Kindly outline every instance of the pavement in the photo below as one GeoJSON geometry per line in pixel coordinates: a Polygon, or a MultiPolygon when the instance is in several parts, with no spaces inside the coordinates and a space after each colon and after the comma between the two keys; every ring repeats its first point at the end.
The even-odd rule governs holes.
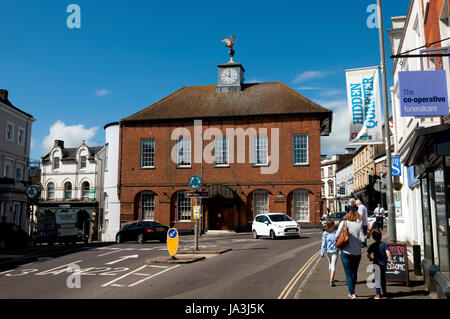
{"type": "MultiPolygon", "coordinates": [[[[348,288],[346,284],[345,275],[340,255],[336,263],[335,287],[331,287],[329,283],[329,275],[328,262],[326,256],[322,258],[319,256],[312,267],[307,276],[298,290],[294,298],[297,299],[348,299],[348,288]]],[[[387,296],[381,299],[432,299],[424,282],[424,276],[415,276],[413,263],[411,259],[413,255],[408,252],[409,272],[409,287],[404,283],[387,282],[387,296]]],[[[373,299],[375,295],[375,288],[369,288],[366,282],[367,278],[371,273],[366,272],[367,266],[372,263],[366,258],[367,248],[363,248],[361,262],[358,271],[358,280],[356,286],[356,291],[357,299],[373,299]]],[[[372,239],[368,239],[368,247],[373,241],[372,239]]],[[[384,237],[383,239],[386,243],[389,239],[384,237]]]]}

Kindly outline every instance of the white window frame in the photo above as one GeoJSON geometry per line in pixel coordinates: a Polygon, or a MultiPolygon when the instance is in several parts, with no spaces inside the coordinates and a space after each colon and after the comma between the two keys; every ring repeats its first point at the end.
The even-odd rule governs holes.
{"type": "Polygon", "coordinates": [[[91,185],[89,182],[89,181],[84,180],[81,184],[81,198],[83,201],[86,200],[88,201],[89,199],[89,197],[91,185]],[[85,189],[84,191],[84,186],[86,182],[89,186],[89,188],[87,190],[87,195],[85,189]],[[88,196],[85,196],[86,195],[88,196]]]}
{"type": "Polygon", "coordinates": [[[310,213],[309,192],[308,190],[299,189],[294,191],[293,198],[292,209],[293,207],[293,215],[292,215],[297,222],[309,223],[311,218],[310,213]],[[300,199],[297,197],[301,194],[302,196],[306,194],[306,202],[303,197],[303,199],[300,199]],[[305,210],[302,206],[306,203],[307,209],[305,210]],[[306,211],[307,213],[307,219],[303,217],[306,216],[306,211]],[[302,210],[304,210],[303,214],[302,210]]]}
{"type": "Polygon", "coordinates": [[[214,153],[214,166],[217,167],[228,167],[230,166],[229,157],[229,140],[227,136],[216,136],[214,142],[214,148],[215,152],[214,153]]]}
{"type": "Polygon", "coordinates": [[[155,168],[155,139],[151,138],[152,139],[142,139],[141,142],[141,168],[155,168]],[[144,143],[147,142],[152,142],[153,144],[153,153],[149,152],[151,151],[145,152],[144,151],[144,143]],[[145,160],[150,161],[151,163],[152,159],[153,157],[153,165],[144,165],[145,160]]]}
{"type": "Polygon", "coordinates": [[[177,168],[191,168],[192,166],[191,149],[191,138],[189,137],[182,137],[184,138],[179,138],[177,144],[177,168]],[[189,164],[181,164],[181,159],[186,159],[187,159],[187,155],[185,155],[185,153],[189,153],[189,164]],[[182,153],[181,158],[180,157],[180,147],[183,152],[182,153]],[[189,150],[185,151],[185,149],[186,148],[189,150]]]}
{"type": "Polygon", "coordinates": [[[293,162],[294,166],[302,166],[309,165],[309,138],[308,134],[294,134],[292,138],[292,146],[293,162]],[[297,151],[306,151],[306,162],[302,162],[298,161],[296,154],[297,151]],[[306,137],[306,147],[303,147],[302,143],[297,143],[296,140],[297,137],[306,137]]]}
{"type": "Polygon", "coordinates": [[[155,205],[155,194],[152,192],[143,192],[141,195],[141,220],[144,221],[154,221],[155,205]],[[144,197],[147,197],[145,196],[149,196],[149,198],[148,202],[144,201],[144,197]],[[145,214],[146,216],[148,214],[144,210],[149,210],[148,216],[150,217],[148,218],[144,218],[145,214]]]}
{"type": "Polygon", "coordinates": [[[14,140],[14,136],[15,126],[13,122],[7,121],[5,133],[5,140],[8,141],[13,142],[14,140]],[[10,125],[11,127],[11,136],[9,139],[8,134],[8,129],[10,125]]]}
{"type": "Polygon", "coordinates": [[[258,190],[253,192],[253,218],[258,215],[263,214],[267,214],[270,212],[269,193],[268,191],[262,190],[258,190]],[[262,204],[262,201],[266,202],[262,204]],[[262,196],[266,197],[263,199],[262,196]]]}
{"type": "Polygon", "coordinates": [[[23,127],[19,127],[18,130],[17,139],[17,143],[20,145],[24,145],[25,143],[25,129],[23,127]],[[20,135],[22,132],[22,137],[23,139],[21,143],[20,139],[20,135]]]}
{"type": "Polygon", "coordinates": [[[191,222],[191,221],[192,199],[185,196],[186,195],[186,191],[181,191],[177,193],[177,221],[180,222],[191,222]],[[180,204],[180,197],[183,196],[182,202],[180,204]],[[183,210],[180,209],[183,208],[183,210]],[[189,219],[186,218],[189,217],[189,219]]]}
{"type": "Polygon", "coordinates": [[[268,136],[266,135],[255,135],[253,138],[253,166],[258,166],[256,167],[264,166],[268,166],[268,136]],[[258,154],[265,157],[263,162],[259,163],[257,162],[258,158],[258,154]]]}
{"type": "Polygon", "coordinates": [[[46,189],[47,193],[47,200],[54,200],[55,198],[55,192],[56,186],[54,182],[49,182],[47,185],[46,189]],[[52,194],[53,194],[52,198],[50,198],[50,194],[49,187],[50,184],[53,184],[53,189],[52,194]]]}

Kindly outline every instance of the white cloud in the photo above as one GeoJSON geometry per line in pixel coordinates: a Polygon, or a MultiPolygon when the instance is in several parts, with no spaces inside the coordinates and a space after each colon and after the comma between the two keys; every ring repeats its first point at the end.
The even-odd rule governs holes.
{"type": "Polygon", "coordinates": [[[330,72],[321,71],[317,70],[318,71],[307,71],[297,75],[292,82],[294,83],[298,83],[310,80],[323,78],[324,77],[330,73],[330,72]]]}
{"type": "Polygon", "coordinates": [[[97,96],[105,96],[111,94],[111,91],[110,91],[106,89],[97,89],[99,90],[95,90],[94,94],[97,96]]]}
{"type": "Polygon", "coordinates": [[[245,83],[259,83],[264,82],[262,79],[253,77],[254,78],[250,78],[250,79],[245,81],[245,83]]]}
{"type": "Polygon", "coordinates": [[[303,91],[312,90],[322,90],[325,88],[318,87],[305,86],[296,88],[298,90],[305,90],[303,91]]]}
{"type": "Polygon", "coordinates": [[[345,148],[349,146],[349,116],[348,111],[347,100],[333,100],[329,101],[316,102],[320,105],[329,109],[333,111],[332,132],[328,137],[321,137],[321,154],[325,154],[329,155],[336,154],[345,154],[345,148]]]}
{"type": "Polygon", "coordinates": [[[99,127],[85,128],[82,124],[66,126],[64,122],[57,120],[50,128],[50,133],[44,139],[41,146],[44,152],[48,152],[52,148],[54,144],[54,140],[64,140],[64,147],[76,147],[80,146],[83,140],[84,140],[87,145],[94,145],[97,143],[89,141],[97,134],[99,127]]]}

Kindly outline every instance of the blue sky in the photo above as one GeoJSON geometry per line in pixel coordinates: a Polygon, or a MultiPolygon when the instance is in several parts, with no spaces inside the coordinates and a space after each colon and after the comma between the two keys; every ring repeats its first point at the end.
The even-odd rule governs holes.
{"type": "MultiPolygon", "coordinates": [[[[346,116],[345,69],[372,66],[380,63],[377,29],[369,29],[366,24],[369,14],[365,10],[376,0],[318,1],[205,1],[160,1],[138,0],[119,1],[103,0],[50,0],[38,1],[16,0],[0,0],[0,88],[7,89],[12,103],[35,117],[37,121],[33,124],[31,158],[38,159],[47,152],[53,138],[63,138],[69,146],[76,146],[84,139],[90,144],[102,144],[104,140],[104,125],[135,113],[184,86],[213,84],[217,82],[217,64],[228,62],[227,50],[221,40],[232,34],[236,36],[235,61],[244,64],[247,82],[281,81],[322,105],[335,111],[332,136],[322,138],[322,154],[341,153],[346,146],[347,129],[346,116]],[[68,29],[66,7],[73,2],[81,7],[81,29],[68,29]]],[[[391,28],[390,16],[407,15],[410,0],[384,0],[385,29],[391,28]]],[[[390,46],[386,30],[386,51],[389,58],[390,46]]],[[[388,71],[392,70],[392,63],[388,57],[388,71]]]]}

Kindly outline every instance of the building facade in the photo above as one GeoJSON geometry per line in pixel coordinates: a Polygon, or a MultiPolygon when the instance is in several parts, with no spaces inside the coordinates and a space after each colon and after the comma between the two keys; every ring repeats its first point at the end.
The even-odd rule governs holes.
{"type": "MultiPolygon", "coordinates": [[[[446,70],[447,90],[450,78],[449,57],[444,57],[402,58],[395,59],[393,72],[394,84],[391,88],[392,107],[394,120],[395,152],[401,157],[402,175],[400,181],[403,185],[401,193],[402,215],[397,221],[398,240],[420,245],[422,249],[424,272],[431,292],[439,297],[449,296],[448,287],[449,281],[448,220],[450,216],[449,209],[449,175],[450,137],[448,117],[402,117],[400,113],[401,102],[399,98],[400,89],[398,78],[399,71],[438,70],[446,70]]],[[[426,1],[422,0],[412,0],[406,16],[393,19],[393,30],[391,34],[392,53],[397,54],[428,45],[413,54],[449,53],[450,40],[441,41],[450,36],[449,18],[449,5],[447,0],[426,1]]]]}
{"type": "Polygon", "coordinates": [[[84,142],[77,148],[64,148],[64,141],[54,140],[54,146],[50,152],[41,158],[41,198],[38,207],[38,213],[48,210],[55,212],[62,208],[74,211],[78,214],[79,229],[89,236],[91,240],[98,240],[98,219],[101,214],[99,208],[100,194],[102,193],[103,185],[99,184],[99,172],[97,155],[104,147],[88,147],[84,142]]]}
{"type": "Polygon", "coordinates": [[[219,85],[186,87],[145,109],[120,121],[119,181],[120,215],[121,224],[137,220],[154,220],[188,232],[194,228],[192,207],[195,201],[187,196],[189,177],[197,173],[203,180],[201,190],[209,193],[208,197],[201,200],[202,213],[201,226],[203,230],[250,230],[254,216],[260,213],[275,212],[287,213],[303,225],[319,226],[321,200],[320,157],[320,137],[329,134],[331,127],[331,112],[309,100],[280,82],[247,84],[243,83],[244,68],[238,63],[219,64],[219,85]]]}
{"type": "Polygon", "coordinates": [[[354,197],[353,192],[354,194],[353,181],[353,161],[350,161],[349,163],[336,171],[336,175],[337,197],[337,206],[339,212],[345,211],[347,206],[349,205],[349,200],[354,197]]]}
{"type": "Polygon", "coordinates": [[[0,90],[0,195],[0,222],[5,223],[13,223],[19,226],[24,230],[29,232],[29,217],[27,211],[27,197],[25,191],[28,184],[28,167],[31,142],[31,131],[32,125],[35,120],[32,115],[26,113],[13,105],[9,100],[7,90],[0,90]]]}

